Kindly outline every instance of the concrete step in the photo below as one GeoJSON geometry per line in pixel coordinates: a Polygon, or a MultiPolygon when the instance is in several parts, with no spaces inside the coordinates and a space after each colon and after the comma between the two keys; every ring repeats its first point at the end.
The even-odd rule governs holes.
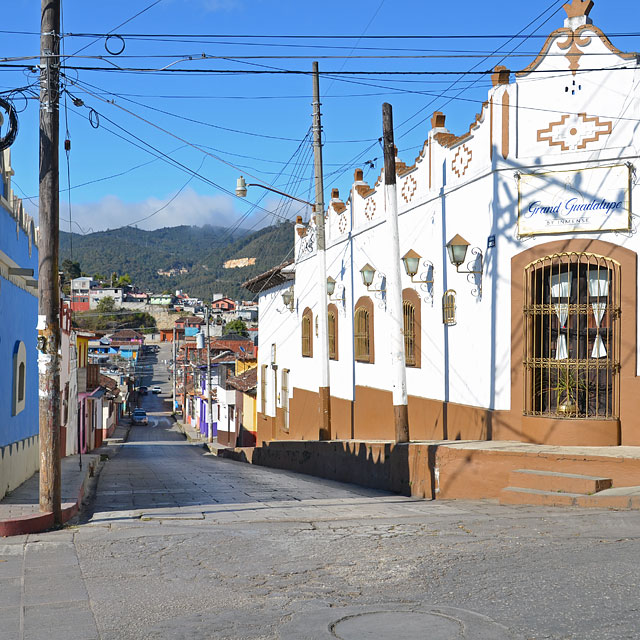
{"type": "Polygon", "coordinates": [[[584,494],[562,492],[542,490],[533,488],[511,487],[506,487],[501,491],[499,501],[503,505],[528,505],[551,506],[570,506],[574,505],[577,498],[584,497],[584,494]]]}
{"type": "Polygon", "coordinates": [[[527,489],[534,489],[551,492],[576,493],[574,494],[592,495],[612,487],[612,480],[608,478],[550,471],[526,469],[518,469],[510,472],[509,479],[509,486],[527,489]]]}
{"type": "Polygon", "coordinates": [[[549,491],[516,487],[507,487],[501,491],[499,502],[503,505],[566,506],[572,506],[611,509],[640,509],[640,493],[636,491],[623,491],[627,489],[638,489],[634,487],[625,487],[611,494],[606,492],[592,495],[549,491]]]}

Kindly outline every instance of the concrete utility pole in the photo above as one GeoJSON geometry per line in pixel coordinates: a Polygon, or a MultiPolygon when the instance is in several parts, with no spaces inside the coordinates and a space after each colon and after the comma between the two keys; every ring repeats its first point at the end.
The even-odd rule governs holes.
{"type": "Polygon", "coordinates": [[[390,104],[383,103],[383,124],[385,191],[385,206],[390,235],[390,257],[391,263],[387,276],[387,301],[391,323],[390,341],[391,345],[393,403],[396,443],[409,442],[408,399],[406,385],[406,372],[401,274],[401,268],[397,203],[395,150],[393,130],[392,108],[390,104]]]}
{"type": "Polygon", "coordinates": [[[59,255],[59,68],[60,0],[41,0],[41,39],[39,145],[39,224],[38,327],[39,413],[40,479],[39,497],[40,511],[53,512],[55,525],[61,525],[60,401],[59,350],[61,342],[59,314],[60,310],[58,265],[59,255]]]}
{"type": "Polygon", "coordinates": [[[207,345],[206,349],[207,353],[207,409],[208,439],[209,442],[213,442],[213,432],[212,423],[213,419],[212,400],[211,377],[210,339],[210,327],[209,325],[210,321],[209,308],[208,305],[205,309],[205,314],[207,329],[207,345]]]}
{"type": "Polygon", "coordinates": [[[317,240],[317,252],[319,285],[318,326],[319,357],[321,365],[321,375],[319,389],[320,419],[319,440],[328,440],[332,439],[331,426],[330,383],[330,371],[328,325],[326,254],[324,215],[325,215],[322,155],[322,133],[320,105],[318,61],[313,61],[313,118],[315,189],[316,193],[315,204],[315,216],[317,240]]]}
{"type": "Polygon", "coordinates": [[[174,324],[173,333],[173,337],[172,346],[173,350],[172,371],[172,414],[176,414],[176,377],[177,369],[176,358],[177,354],[176,345],[176,329],[174,324]]]}

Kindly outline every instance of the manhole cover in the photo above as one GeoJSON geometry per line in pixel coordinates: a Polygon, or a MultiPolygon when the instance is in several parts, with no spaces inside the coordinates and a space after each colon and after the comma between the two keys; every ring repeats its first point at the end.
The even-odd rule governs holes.
{"type": "Polygon", "coordinates": [[[513,634],[505,627],[478,613],[453,607],[420,605],[404,606],[387,603],[379,606],[365,606],[310,608],[293,615],[279,630],[279,640],[484,640],[518,640],[519,636],[513,634]]]}
{"type": "Polygon", "coordinates": [[[437,614],[414,612],[381,611],[348,616],[330,625],[330,630],[334,637],[340,640],[379,640],[391,638],[395,640],[427,640],[435,638],[445,640],[461,640],[463,636],[463,628],[459,621],[437,614]]]}

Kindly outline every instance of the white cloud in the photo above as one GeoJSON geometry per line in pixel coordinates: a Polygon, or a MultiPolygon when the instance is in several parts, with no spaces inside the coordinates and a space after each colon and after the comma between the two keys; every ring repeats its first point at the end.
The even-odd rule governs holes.
{"type": "MultiPolygon", "coordinates": [[[[183,225],[201,226],[208,225],[227,227],[236,224],[242,215],[241,211],[237,210],[232,199],[225,195],[214,196],[197,194],[193,189],[187,188],[168,204],[172,196],[163,200],[154,197],[135,203],[125,202],[115,195],[106,196],[98,202],[77,204],[72,205],[73,231],[82,233],[117,228],[134,224],[139,228],[148,230],[183,225]]],[[[60,228],[66,231],[69,227],[67,206],[61,201],[60,218],[60,228]]],[[[256,223],[263,216],[256,213],[243,222],[241,226],[248,227],[256,223]]],[[[271,224],[273,218],[269,216],[255,227],[257,228],[271,224]]]]}

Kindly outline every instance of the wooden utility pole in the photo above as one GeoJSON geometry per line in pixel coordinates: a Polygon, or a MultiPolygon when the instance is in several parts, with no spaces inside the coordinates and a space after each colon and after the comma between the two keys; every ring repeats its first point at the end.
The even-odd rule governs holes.
{"type": "Polygon", "coordinates": [[[172,350],[173,354],[172,365],[172,414],[176,414],[176,380],[177,368],[176,359],[177,355],[176,342],[176,329],[174,324],[173,333],[172,350]]]}
{"type": "Polygon", "coordinates": [[[208,442],[213,442],[213,416],[212,401],[211,368],[210,345],[210,311],[208,305],[205,309],[205,314],[207,329],[206,336],[207,344],[206,346],[207,354],[207,417],[208,431],[207,436],[208,442]]]}
{"type": "Polygon", "coordinates": [[[39,307],[38,330],[40,480],[39,498],[40,511],[53,512],[55,525],[61,525],[60,405],[59,350],[61,344],[60,329],[60,299],[58,267],[59,254],[59,102],[60,0],[41,0],[40,114],[39,119],[39,266],[38,285],[39,307]]]}
{"type": "Polygon", "coordinates": [[[392,381],[394,416],[396,443],[409,442],[408,405],[404,336],[404,327],[399,240],[396,179],[395,148],[393,130],[392,108],[389,103],[383,103],[383,127],[385,190],[385,207],[390,236],[390,265],[387,276],[387,301],[391,323],[390,339],[392,363],[392,381]]]}
{"type": "Polygon", "coordinates": [[[318,321],[318,337],[321,374],[319,388],[320,422],[319,435],[320,440],[330,440],[332,436],[331,431],[330,376],[328,325],[328,314],[325,229],[324,220],[325,215],[322,156],[322,132],[320,106],[319,79],[318,61],[313,61],[313,120],[315,187],[316,196],[315,201],[315,216],[317,243],[317,255],[318,265],[317,269],[319,298],[317,317],[318,321]]]}

